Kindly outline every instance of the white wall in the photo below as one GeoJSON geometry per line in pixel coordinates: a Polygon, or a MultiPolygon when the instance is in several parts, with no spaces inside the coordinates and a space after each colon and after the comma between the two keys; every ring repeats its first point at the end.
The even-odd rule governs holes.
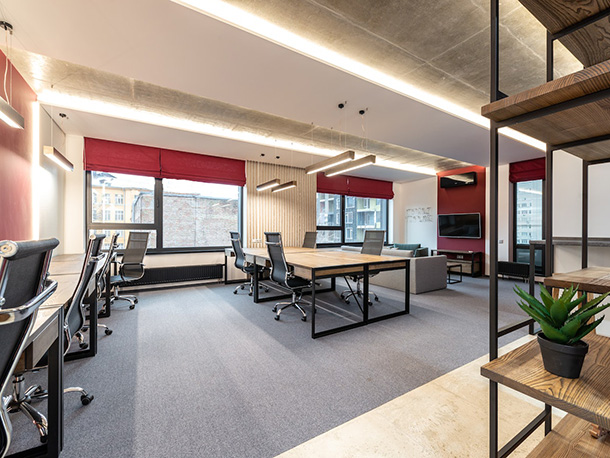
{"type": "Polygon", "coordinates": [[[432,177],[421,180],[394,185],[395,196],[393,206],[394,214],[393,218],[394,222],[393,227],[394,243],[420,243],[422,247],[427,247],[431,250],[437,248],[437,177],[432,177]]]}
{"type": "MultiPolygon", "coordinates": [[[[510,195],[511,186],[509,180],[509,164],[499,166],[498,171],[498,239],[499,243],[498,248],[498,261],[509,261],[510,259],[510,195]]],[[[485,275],[489,275],[490,223],[490,168],[486,167],[486,205],[485,228],[485,275]]]]}
{"type": "Polygon", "coordinates": [[[36,176],[36,187],[38,194],[38,210],[39,222],[38,237],[42,239],[54,237],[60,240],[60,244],[53,254],[61,254],[65,252],[64,217],[65,176],[69,173],[43,155],[43,146],[54,146],[60,153],[65,154],[65,134],[42,107],[39,107],[39,123],[40,127],[39,144],[39,165],[36,176]]]}
{"type": "Polygon", "coordinates": [[[85,185],[85,175],[83,169],[83,155],[84,139],[82,136],[66,135],[66,150],[65,155],[74,165],[74,171],[66,175],[65,181],[64,234],[64,253],[80,253],[84,251],[85,245],[85,218],[84,207],[85,185]]]}

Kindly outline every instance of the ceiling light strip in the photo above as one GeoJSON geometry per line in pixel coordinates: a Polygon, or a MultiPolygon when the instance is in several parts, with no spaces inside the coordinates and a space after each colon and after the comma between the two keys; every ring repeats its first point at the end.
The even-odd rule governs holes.
{"type": "Polygon", "coordinates": [[[71,172],[74,170],[74,165],[63,155],[56,149],[54,147],[45,145],[43,148],[43,154],[64,169],[71,172]]]}
{"type": "Polygon", "coordinates": [[[373,164],[376,162],[376,155],[369,155],[357,160],[326,170],[324,174],[328,177],[330,177],[351,171],[365,166],[373,164]]]}
{"type": "Polygon", "coordinates": [[[297,182],[295,181],[292,181],[288,182],[273,188],[272,191],[273,192],[279,192],[296,187],[297,186],[297,182]]]}
{"type": "Polygon", "coordinates": [[[262,191],[276,187],[280,185],[280,180],[278,179],[274,179],[259,185],[256,188],[257,191],[262,191]]]}
{"type": "Polygon", "coordinates": [[[345,152],[336,156],[309,166],[305,168],[306,174],[313,174],[319,172],[346,162],[353,161],[355,158],[355,153],[352,149],[345,152]]]}
{"type": "MultiPolygon", "coordinates": [[[[394,77],[311,41],[261,18],[220,0],[171,0],[174,2],[234,26],[265,39],[370,82],[411,98],[485,128],[490,129],[490,121],[478,114],[440,97],[429,93],[394,77]]],[[[511,129],[500,129],[501,133],[516,140],[545,151],[547,147],[544,143],[511,129]]]]}

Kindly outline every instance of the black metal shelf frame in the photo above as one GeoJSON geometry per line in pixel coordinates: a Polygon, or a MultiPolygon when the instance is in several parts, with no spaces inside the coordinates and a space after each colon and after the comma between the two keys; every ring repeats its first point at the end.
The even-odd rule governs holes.
{"type": "MultiPolygon", "coordinates": [[[[533,320],[529,319],[498,329],[498,314],[498,133],[498,129],[541,117],[610,97],[610,88],[524,114],[515,116],[500,122],[491,121],[490,128],[490,294],[489,299],[490,315],[490,361],[498,357],[499,338],[526,326],[533,330],[533,320]]],[[[546,404],[543,411],[504,446],[499,450],[498,425],[498,383],[490,380],[490,458],[504,458],[512,452],[544,422],[546,435],[552,430],[552,407],[546,404]]],[[[556,145],[547,145],[546,154],[546,171],[544,206],[546,224],[544,229],[545,241],[544,249],[545,265],[545,276],[552,275],[553,269],[552,187],[553,153],[557,150],[610,140],[609,134],[556,145]]],[[[490,101],[492,103],[508,96],[499,90],[499,0],[490,0],[491,58],[490,101]]],[[[546,49],[546,82],[554,80],[554,41],[576,31],[610,15],[609,8],[553,34],[547,32],[546,49]]],[[[582,170],[582,268],[588,267],[588,168],[592,165],[601,164],[610,162],[609,158],[595,161],[583,161],[582,170]]],[[[530,249],[530,294],[534,293],[535,282],[534,251],[530,249]]]]}

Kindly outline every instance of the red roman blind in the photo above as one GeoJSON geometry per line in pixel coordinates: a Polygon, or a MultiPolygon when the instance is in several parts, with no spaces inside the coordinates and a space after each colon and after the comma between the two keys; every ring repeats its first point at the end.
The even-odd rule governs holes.
{"type": "Polygon", "coordinates": [[[332,177],[327,177],[322,173],[317,174],[317,192],[321,193],[338,194],[359,197],[372,198],[391,199],[394,197],[393,188],[393,183],[388,181],[340,175],[332,177]]]}
{"type": "Polygon", "coordinates": [[[84,164],[85,170],[132,174],[160,178],[169,178],[231,185],[244,186],[246,182],[245,171],[245,162],[240,160],[176,151],[104,140],[85,138],[84,164]]]}
{"type": "Polygon", "coordinates": [[[246,185],[245,166],[245,162],[241,160],[181,152],[161,149],[161,169],[163,178],[167,178],[182,179],[194,181],[242,186],[246,185]]]}
{"type": "Polygon", "coordinates": [[[161,174],[159,149],[151,147],[130,144],[90,138],[85,138],[84,149],[84,170],[91,171],[111,172],[139,175],[160,178],[161,174]]]}
{"type": "Polygon", "coordinates": [[[545,179],[545,157],[530,160],[512,163],[509,166],[509,180],[513,183],[543,179],[545,179]]]}

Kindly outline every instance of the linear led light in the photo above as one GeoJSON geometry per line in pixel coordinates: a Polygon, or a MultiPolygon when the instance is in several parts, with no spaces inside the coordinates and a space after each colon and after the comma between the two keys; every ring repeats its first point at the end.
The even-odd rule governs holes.
{"type": "Polygon", "coordinates": [[[274,188],[280,185],[280,180],[278,179],[274,179],[259,185],[256,188],[257,191],[263,191],[269,189],[274,188]]]}
{"type": "Polygon", "coordinates": [[[74,170],[74,165],[64,156],[56,149],[54,147],[45,145],[43,148],[43,154],[64,169],[71,172],[74,170]]]}
{"type": "Polygon", "coordinates": [[[24,129],[24,118],[7,102],[0,96],[0,119],[8,125],[13,128],[24,129]]]}
{"type": "Polygon", "coordinates": [[[290,181],[278,186],[273,188],[272,191],[273,192],[278,192],[293,188],[297,186],[297,182],[295,181],[290,181]]]}
{"type": "Polygon", "coordinates": [[[340,154],[336,156],[311,165],[305,168],[306,174],[313,174],[344,163],[355,159],[355,153],[353,150],[349,150],[344,153],[340,154]]]}
{"type": "MultiPolygon", "coordinates": [[[[440,97],[429,93],[367,65],[361,63],[307,39],[232,5],[220,0],[172,0],[173,2],[184,6],[206,15],[212,17],[282,46],[373,83],[411,98],[485,128],[490,129],[490,121],[478,114],[440,97]]],[[[507,136],[541,150],[546,151],[546,145],[542,142],[508,128],[503,128],[498,131],[507,136]]]]}
{"type": "Polygon", "coordinates": [[[340,174],[372,164],[376,162],[376,155],[369,155],[359,159],[352,162],[328,169],[325,173],[326,176],[331,177],[340,174]]]}

